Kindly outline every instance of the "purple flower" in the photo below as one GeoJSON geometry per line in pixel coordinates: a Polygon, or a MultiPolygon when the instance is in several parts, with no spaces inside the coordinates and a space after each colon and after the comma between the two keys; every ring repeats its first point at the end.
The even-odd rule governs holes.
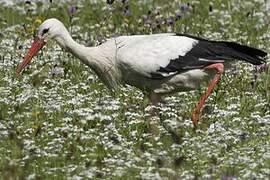
{"type": "Polygon", "coordinates": [[[258,65],[255,67],[255,72],[257,73],[261,73],[265,71],[267,71],[268,67],[268,66],[265,62],[264,64],[258,65]]]}
{"type": "Polygon", "coordinates": [[[148,20],[148,16],[147,15],[143,15],[142,17],[144,22],[146,22],[148,20]]]}
{"type": "Polygon", "coordinates": [[[142,16],[144,24],[148,24],[151,25],[152,23],[152,22],[148,16],[147,15],[143,15],[143,18],[142,16]]]}
{"type": "Polygon", "coordinates": [[[126,6],[123,13],[124,15],[130,17],[132,14],[129,8],[129,6],[126,6]]]}
{"type": "Polygon", "coordinates": [[[77,10],[77,6],[70,6],[68,9],[68,11],[70,15],[70,16],[74,16],[76,14],[77,10]]]}
{"type": "Polygon", "coordinates": [[[269,66],[269,65],[265,63],[260,65],[255,66],[253,74],[254,82],[256,82],[260,73],[264,72],[268,70],[269,66]]]}
{"type": "Polygon", "coordinates": [[[124,15],[129,17],[130,16],[132,15],[130,10],[129,9],[125,9],[124,11],[124,15]]]}
{"type": "Polygon", "coordinates": [[[171,17],[167,19],[166,22],[168,26],[170,26],[174,25],[174,21],[172,17],[171,17]]]}
{"type": "Polygon", "coordinates": [[[221,178],[221,180],[232,180],[236,179],[236,177],[227,175],[222,175],[221,178]]]}
{"type": "Polygon", "coordinates": [[[175,15],[177,20],[181,18],[183,16],[182,12],[178,11],[177,11],[175,15]]]}
{"type": "Polygon", "coordinates": [[[189,8],[189,3],[183,3],[181,4],[180,5],[180,10],[183,12],[188,10],[189,8]]]}

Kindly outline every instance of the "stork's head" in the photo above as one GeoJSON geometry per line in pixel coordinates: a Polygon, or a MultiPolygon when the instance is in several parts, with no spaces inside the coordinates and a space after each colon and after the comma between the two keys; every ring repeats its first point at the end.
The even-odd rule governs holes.
{"type": "Polygon", "coordinates": [[[50,18],[52,19],[48,19],[43,22],[38,29],[37,37],[32,44],[32,45],[25,57],[21,65],[17,68],[16,73],[18,76],[22,70],[29,64],[31,60],[46,43],[48,41],[51,39],[57,39],[57,41],[61,44],[63,34],[68,33],[66,29],[62,23],[58,20],[54,18],[50,18]]]}

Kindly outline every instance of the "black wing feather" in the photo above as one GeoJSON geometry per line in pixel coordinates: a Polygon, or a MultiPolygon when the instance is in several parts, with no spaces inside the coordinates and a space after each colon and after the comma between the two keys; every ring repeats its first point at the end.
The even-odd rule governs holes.
{"type": "Polygon", "coordinates": [[[210,41],[202,38],[196,37],[191,35],[177,34],[179,36],[184,36],[198,40],[198,43],[184,56],[180,56],[174,59],[171,59],[169,64],[165,67],[161,67],[156,73],[152,73],[152,78],[160,78],[164,77],[162,73],[182,72],[193,69],[202,68],[215,63],[229,61],[236,59],[245,61],[255,65],[259,65],[265,63],[264,57],[267,56],[267,53],[258,49],[238,44],[233,42],[217,41],[210,41]]]}

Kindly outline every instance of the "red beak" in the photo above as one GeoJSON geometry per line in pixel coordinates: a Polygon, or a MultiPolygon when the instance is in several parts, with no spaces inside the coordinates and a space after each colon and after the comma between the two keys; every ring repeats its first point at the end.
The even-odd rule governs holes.
{"type": "Polygon", "coordinates": [[[37,38],[32,44],[32,45],[28,52],[24,58],[24,59],[21,65],[17,68],[16,73],[16,75],[19,75],[24,68],[28,65],[33,57],[34,56],[38,53],[38,51],[47,43],[43,40],[45,39],[37,38]]]}

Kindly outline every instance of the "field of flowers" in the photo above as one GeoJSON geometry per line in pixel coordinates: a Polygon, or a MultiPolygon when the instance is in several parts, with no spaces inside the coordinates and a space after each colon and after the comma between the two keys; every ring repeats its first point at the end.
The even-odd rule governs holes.
{"type": "Polygon", "coordinates": [[[128,86],[123,87],[115,94],[111,94],[92,71],[68,53],[64,51],[54,42],[47,44],[21,76],[16,76],[15,71],[32,42],[36,29],[44,19],[54,17],[64,22],[76,41],[89,46],[98,45],[108,38],[121,35],[144,34],[167,32],[186,33],[215,40],[233,41],[259,48],[270,53],[270,4],[263,0],[251,0],[247,1],[235,0],[167,0],[83,0],[77,1],[51,0],[37,1],[0,0],[0,179],[80,179],[84,178],[137,179],[263,179],[270,178],[270,70],[260,73],[263,68],[237,62],[225,74],[204,108],[199,126],[194,130],[190,117],[191,113],[206,85],[195,91],[176,94],[166,98],[167,103],[158,106],[159,112],[155,115],[149,112],[148,101],[138,89],[128,86]]]}

